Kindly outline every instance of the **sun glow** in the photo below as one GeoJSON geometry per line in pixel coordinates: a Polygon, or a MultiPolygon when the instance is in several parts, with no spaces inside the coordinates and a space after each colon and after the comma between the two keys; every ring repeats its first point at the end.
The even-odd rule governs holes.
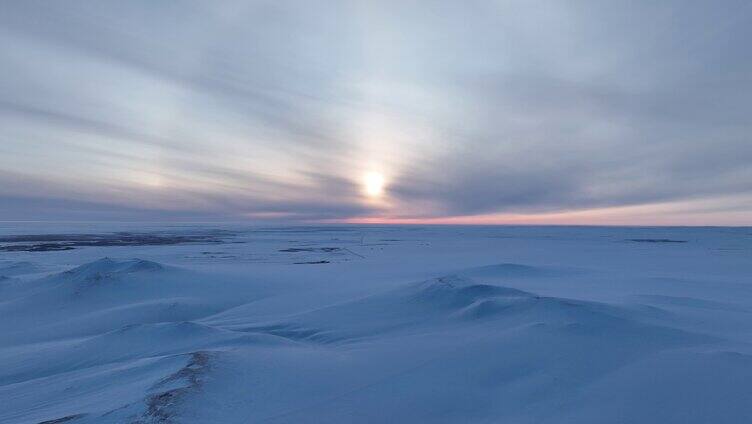
{"type": "Polygon", "coordinates": [[[370,172],[365,174],[363,182],[363,187],[365,195],[372,198],[377,198],[381,196],[384,192],[385,180],[384,176],[380,173],[376,172],[370,172]]]}

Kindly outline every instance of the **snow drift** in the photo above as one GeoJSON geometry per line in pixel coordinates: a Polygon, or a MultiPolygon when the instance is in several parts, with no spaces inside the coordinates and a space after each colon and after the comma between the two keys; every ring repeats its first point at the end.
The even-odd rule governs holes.
{"type": "Polygon", "coordinates": [[[752,242],[733,231],[687,235],[685,230],[662,230],[660,238],[693,240],[689,243],[624,243],[628,239],[654,239],[648,230],[590,230],[543,228],[436,229],[423,232],[407,228],[364,229],[368,236],[332,229],[251,232],[247,243],[150,247],[137,253],[150,259],[91,258],[106,247],[60,252],[17,252],[0,267],[0,406],[0,423],[145,423],[346,422],[683,423],[738,423],[752,415],[752,288],[747,277],[752,271],[748,258],[727,246],[752,246],[752,242]],[[352,252],[351,259],[312,265],[255,259],[302,246],[325,256],[334,247],[352,252]],[[63,272],[48,273],[63,266],[52,258],[79,258],[88,257],[63,272]],[[368,244],[368,238],[389,241],[368,244]]]}

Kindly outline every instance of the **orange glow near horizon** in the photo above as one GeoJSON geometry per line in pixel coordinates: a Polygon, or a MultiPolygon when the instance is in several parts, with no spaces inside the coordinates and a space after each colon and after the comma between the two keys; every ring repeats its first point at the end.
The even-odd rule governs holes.
{"type": "Polygon", "coordinates": [[[723,222],[719,225],[742,226],[749,225],[749,215],[743,212],[710,212],[699,209],[692,201],[687,203],[641,205],[562,212],[531,214],[491,214],[459,216],[416,218],[395,216],[369,216],[348,218],[336,222],[355,224],[397,224],[430,225],[578,225],[673,226],[703,226],[710,222],[723,222]]]}

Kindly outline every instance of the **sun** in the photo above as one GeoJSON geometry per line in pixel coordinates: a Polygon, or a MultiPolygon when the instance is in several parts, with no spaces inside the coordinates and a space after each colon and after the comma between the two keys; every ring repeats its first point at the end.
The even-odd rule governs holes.
{"type": "Polygon", "coordinates": [[[384,176],[380,173],[376,172],[370,172],[364,175],[363,184],[364,193],[369,197],[373,198],[377,198],[381,196],[384,192],[385,180],[384,176]]]}

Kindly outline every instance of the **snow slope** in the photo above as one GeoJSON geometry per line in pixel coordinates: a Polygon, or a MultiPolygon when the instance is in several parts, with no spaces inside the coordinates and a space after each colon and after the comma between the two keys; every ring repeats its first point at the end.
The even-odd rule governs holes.
{"type": "MultiPolygon", "coordinates": [[[[752,229],[738,228],[434,227],[336,227],[224,228],[238,235],[230,242],[208,245],[96,247],[54,252],[9,252],[0,259],[0,270],[9,270],[0,283],[0,421],[4,423],[68,422],[73,423],[421,422],[596,423],[740,423],[752,416],[752,229]]],[[[65,226],[60,233],[83,233],[65,226]]]]}

